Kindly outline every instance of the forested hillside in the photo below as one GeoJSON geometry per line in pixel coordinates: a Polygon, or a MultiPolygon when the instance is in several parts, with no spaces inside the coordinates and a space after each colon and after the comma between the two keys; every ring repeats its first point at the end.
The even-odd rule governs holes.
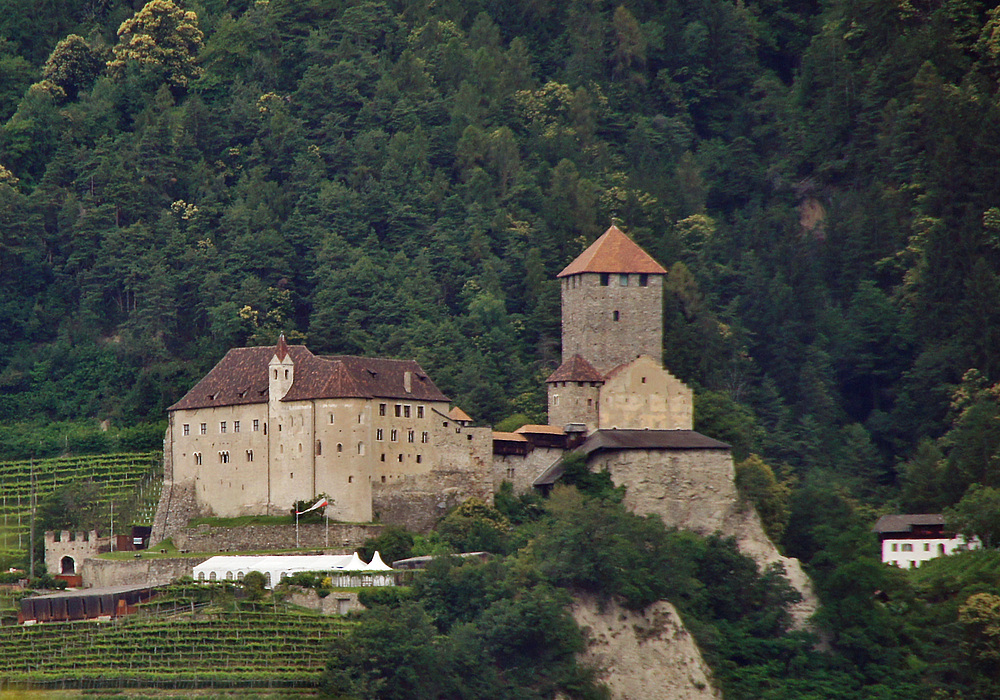
{"type": "Polygon", "coordinates": [[[875,504],[899,497],[903,508],[933,510],[959,500],[968,484],[997,482],[1000,280],[999,35],[995,8],[970,0],[934,4],[872,0],[636,1],[471,0],[431,3],[388,0],[151,0],[4,0],[0,24],[0,422],[110,419],[119,426],[153,421],[231,346],[272,343],[280,329],[316,351],[415,357],[462,407],[482,422],[518,415],[544,420],[543,379],[559,360],[559,297],[554,275],[614,220],[667,267],[665,364],[697,390],[699,429],[733,443],[739,458],[755,452],[807,490],[832,481],[875,504]]]}

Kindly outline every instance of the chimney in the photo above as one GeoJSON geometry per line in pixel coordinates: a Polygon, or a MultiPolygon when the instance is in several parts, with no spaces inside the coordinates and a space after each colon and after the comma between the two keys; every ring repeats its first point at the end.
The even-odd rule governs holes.
{"type": "Polygon", "coordinates": [[[412,373],[409,371],[405,371],[403,380],[404,386],[404,390],[408,393],[412,393],[412,373]]]}

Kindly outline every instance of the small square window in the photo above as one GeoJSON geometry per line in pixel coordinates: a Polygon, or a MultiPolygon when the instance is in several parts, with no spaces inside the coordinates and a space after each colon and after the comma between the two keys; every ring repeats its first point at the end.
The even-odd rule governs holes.
{"type": "Polygon", "coordinates": [[[234,421],[233,422],[233,432],[235,433],[239,433],[240,431],[240,421],[236,420],[234,421]]]}
{"type": "Polygon", "coordinates": [[[183,435],[187,437],[190,433],[190,428],[189,424],[183,424],[182,428],[183,430],[183,435]]]}
{"type": "Polygon", "coordinates": [[[410,418],[411,416],[411,406],[409,405],[404,405],[403,408],[403,417],[406,418],[410,418]]]}
{"type": "Polygon", "coordinates": [[[600,278],[600,286],[609,286],[610,279],[610,275],[607,273],[601,273],[600,278]]]}
{"type": "Polygon", "coordinates": [[[206,435],[207,433],[207,423],[201,423],[200,426],[200,434],[202,435],[206,435]]]}
{"type": "Polygon", "coordinates": [[[417,464],[422,463],[422,455],[418,454],[416,456],[416,462],[419,463],[417,464]]]}
{"type": "Polygon", "coordinates": [[[402,407],[399,403],[394,406],[394,413],[395,417],[401,417],[402,407]]]}
{"type": "Polygon", "coordinates": [[[387,403],[380,403],[379,406],[379,416],[385,416],[386,414],[387,403]]]}
{"type": "Polygon", "coordinates": [[[417,407],[417,413],[416,418],[420,419],[424,418],[424,406],[420,405],[418,406],[417,407]]]}
{"type": "Polygon", "coordinates": [[[259,419],[254,419],[252,424],[252,428],[254,432],[259,431],[259,419]]]}
{"type": "Polygon", "coordinates": [[[401,454],[400,453],[397,457],[397,461],[401,463],[403,460],[403,455],[401,454]]]}
{"type": "Polygon", "coordinates": [[[628,287],[629,276],[628,274],[619,274],[619,283],[621,287],[628,287]]]}
{"type": "Polygon", "coordinates": [[[644,287],[648,286],[648,274],[639,274],[639,286],[644,287]]]}

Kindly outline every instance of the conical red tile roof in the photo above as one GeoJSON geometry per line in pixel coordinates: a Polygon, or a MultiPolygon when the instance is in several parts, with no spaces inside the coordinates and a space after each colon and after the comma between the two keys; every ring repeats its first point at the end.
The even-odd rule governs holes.
{"type": "Polygon", "coordinates": [[[579,354],[575,354],[564,362],[547,378],[546,383],[562,381],[587,382],[604,382],[604,376],[579,354]]]}
{"type": "Polygon", "coordinates": [[[571,263],[557,275],[558,278],[581,273],[610,273],[667,274],[666,270],[639,246],[613,224],[608,230],[571,263]]]}

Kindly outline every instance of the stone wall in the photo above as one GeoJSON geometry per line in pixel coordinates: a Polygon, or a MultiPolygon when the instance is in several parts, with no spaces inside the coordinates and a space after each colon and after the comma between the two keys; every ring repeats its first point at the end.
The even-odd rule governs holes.
{"type": "Polygon", "coordinates": [[[607,470],[616,486],[625,484],[627,488],[624,504],[635,513],[659,515],[667,526],[691,530],[704,536],[718,532],[735,538],[741,552],[753,558],[762,568],[776,563],[783,566],[789,581],[802,595],[803,601],[791,609],[797,626],[804,626],[819,605],[810,581],[797,559],[782,556],[767,536],[754,508],[740,505],[734,481],[734,467],[729,450],[629,450],[595,453],[587,463],[592,471],[607,470]]]}
{"type": "Polygon", "coordinates": [[[513,485],[514,492],[519,495],[533,490],[533,481],[543,472],[551,466],[562,459],[564,450],[556,448],[534,448],[526,455],[493,455],[493,476],[494,488],[496,491],[505,480],[513,485]]]}
{"type": "Polygon", "coordinates": [[[190,481],[176,483],[165,478],[163,484],[150,537],[150,544],[154,545],[183,531],[190,519],[202,515],[196,500],[194,483],[190,481]]]}
{"type": "Polygon", "coordinates": [[[320,597],[315,589],[292,588],[288,601],[292,604],[311,609],[326,615],[345,615],[350,612],[365,609],[358,600],[358,593],[354,591],[340,590],[334,589],[327,597],[320,597]]]}
{"type": "Polygon", "coordinates": [[[208,557],[178,557],[174,558],[142,558],[127,560],[88,559],[83,573],[83,587],[102,587],[136,585],[165,585],[182,576],[191,576],[193,567],[205,561],[208,557]]]}
{"type": "Polygon", "coordinates": [[[372,484],[373,511],[376,519],[382,523],[396,525],[421,533],[429,532],[439,518],[449,510],[471,497],[476,497],[491,505],[493,501],[493,475],[492,430],[488,428],[471,428],[452,423],[444,429],[449,431],[447,439],[441,439],[439,446],[439,465],[427,473],[404,475],[392,482],[372,484]]]}
{"type": "Polygon", "coordinates": [[[44,535],[45,563],[47,572],[54,576],[62,573],[61,562],[64,557],[70,557],[73,561],[73,570],[65,573],[71,574],[82,575],[85,561],[103,551],[108,551],[110,547],[110,538],[100,538],[96,531],[83,532],[55,531],[46,531],[44,535]]]}
{"type": "Polygon", "coordinates": [[[578,597],[573,604],[572,613],[577,623],[585,631],[587,646],[580,660],[585,664],[600,669],[600,680],[608,686],[613,700],[640,698],[647,700],[721,700],[722,694],[712,686],[710,669],[674,607],[666,601],[656,602],[640,612],[627,610],[612,602],[603,604],[589,597],[578,597]]]}
{"type": "MultiPolygon", "coordinates": [[[[174,545],[179,549],[194,552],[233,552],[278,549],[294,549],[296,545],[295,525],[251,525],[239,527],[215,527],[201,525],[197,527],[178,529],[173,536],[174,545]]],[[[327,545],[327,527],[322,524],[299,524],[299,548],[326,548],[341,553],[351,553],[368,539],[379,535],[383,529],[382,525],[331,522],[328,529],[329,545],[327,545]]]]}

